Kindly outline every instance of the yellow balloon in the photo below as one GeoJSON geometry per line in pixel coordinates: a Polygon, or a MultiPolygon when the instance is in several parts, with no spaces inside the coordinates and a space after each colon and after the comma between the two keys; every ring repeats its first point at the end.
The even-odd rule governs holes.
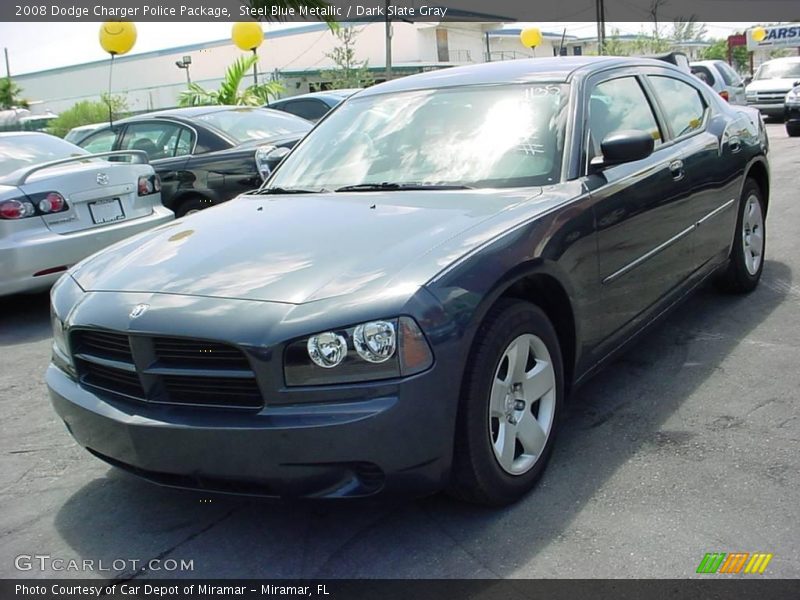
{"type": "Polygon", "coordinates": [[[764,40],[766,36],[766,30],[762,27],[757,27],[752,30],[751,35],[752,39],[757,42],[760,42],[764,40]]]}
{"type": "Polygon", "coordinates": [[[520,34],[520,41],[525,47],[532,48],[540,45],[543,39],[541,32],[538,28],[529,28],[524,30],[520,34]]]}
{"type": "Polygon", "coordinates": [[[99,39],[101,47],[107,52],[113,55],[121,55],[130,51],[136,42],[137,36],[137,30],[133,22],[109,21],[102,24],[99,33],[99,39]]]}
{"type": "Polygon", "coordinates": [[[261,25],[256,22],[250,21],[248,22],[238,22],[233,24],[231,36],[235,45],[242,50],[246,51],[250,51],[259,47],[263,41],[264,37],[261,25]]]}

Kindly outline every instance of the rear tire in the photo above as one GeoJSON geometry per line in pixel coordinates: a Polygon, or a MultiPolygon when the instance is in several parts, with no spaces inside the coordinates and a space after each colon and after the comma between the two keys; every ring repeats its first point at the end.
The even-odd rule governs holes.
{"type": "Polygon", "coordinates": [[[718,288],[729,293],[748,293],[756,288],[763,270],[766,239],[764,200],[760,186],[752,179],[747,179],[740,200],[735,233],[727,268],[717,279],[718,288]]]}
{"type": "Polygon", "coordinates": [[[448,492],[461,500],[491,506],[501,506],[514,502],[534,487],[544,470],[552,450],[564,391],[562,356],[555,329],[543,311],[533,304],[513,299],[501,299],[489,312],[478,332],[468,362],[458,417],[451,482],[448,492]]]}

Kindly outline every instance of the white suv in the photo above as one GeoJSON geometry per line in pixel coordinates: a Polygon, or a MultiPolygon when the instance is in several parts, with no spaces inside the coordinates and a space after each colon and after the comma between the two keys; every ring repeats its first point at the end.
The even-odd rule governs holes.
{"type": "Polygon", "coordinates": [[[731,104],[740,105],[746,104],[745,85],[739,74],[725,62],[721,60],[709,60],[689,63],[693,74],[713,88],[717,93],[731,104]]]}
{"type": "Polygon", "coordinates": [[[758,109],[764,116],[783,119],[784,113],[784,101],[787,94],[792,88],[800,84],[800,56],[774,59],[763,63],[757,70],[752,81],[746,88],[747,105],[758,109]]]}

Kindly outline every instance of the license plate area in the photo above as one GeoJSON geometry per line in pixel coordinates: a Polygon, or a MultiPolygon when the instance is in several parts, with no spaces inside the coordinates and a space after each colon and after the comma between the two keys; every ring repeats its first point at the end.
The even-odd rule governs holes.
{"type": "Polygon", "coordinates": [[[94,223],[101,224],[124,220],[125,216],[120,199],[121,198],[111,198],[88,203],[88,207],[94,223]]]}

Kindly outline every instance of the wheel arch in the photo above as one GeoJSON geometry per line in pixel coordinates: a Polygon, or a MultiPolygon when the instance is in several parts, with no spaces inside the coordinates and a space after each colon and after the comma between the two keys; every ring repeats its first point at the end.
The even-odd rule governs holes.
{"type": "Polygon", "coordinates": [[[770,186],[769,171],[766,162],[763,157],[758,157],[751,162],[745,171],[745,175],[743,183],[748,179],[753,179],[759,186],[763,194],[765,218],[768,211],[769,204],[770,186]]]}
{"type": "Polygon", "coordinates": [[[565,382],[565,398],[567,398],[573,382],[577,363],[580,334],[580,327],[575,308],[574,296],[568,278],[562,274],[556,265],[548,262],[538,261],[534,264],[524,265],[503,277],[495,286],[475,312],[473,316],[473,334],[468,347],[471,354],[479,330],[491,308],[502,299],[515,299],[527,301],[542,309],[555,328],[561,348],[565,382]]]}

